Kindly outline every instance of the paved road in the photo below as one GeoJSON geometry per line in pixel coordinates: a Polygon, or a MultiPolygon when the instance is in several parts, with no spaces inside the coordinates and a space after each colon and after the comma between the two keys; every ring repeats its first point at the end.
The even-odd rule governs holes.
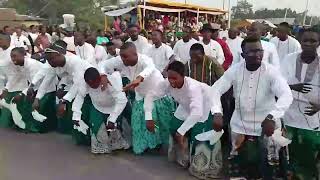
{"type": "Polygon", "coordinates": [[[136,156],[129,152],[117,152],[112,155],[92,155],[87,147],[80,147],[72,144],[70,137],[54,133],[46,134],[25,134],[14,131],[15,130],[0,129],[0,180],[101,180],[156,180],[195,180],[195,178],[191,177],[186,170],[180,168],[175,164],[167,162],[166,157],[153,154],[149,154],[142,156],[136,156]]]}

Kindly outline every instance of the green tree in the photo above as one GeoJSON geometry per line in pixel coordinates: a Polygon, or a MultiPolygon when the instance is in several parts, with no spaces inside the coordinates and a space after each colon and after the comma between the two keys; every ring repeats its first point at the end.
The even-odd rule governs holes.
{"type": "Polygon", "coordinates": [[[248,2],[246,1],[248,0],[240,0],[236,6],[232,7],[232,14],[234,18],[239,19],[245,19],[252,18],[254,14],[253,11],[253,5],[248,2]]]}
{"type": "Polygon", "coordinates": [[[76,23],[79,25],[89,27],[93,29],[103,28],[104,24],[104,16],[101,11],[101,7],[107,5],[116,5],[118,1],[116,0],[22,0],[24,1],[18,0],[6,0],[2,6],[16,9],[18,13],[31,15],[43,17],[48,19],[50,24],[60,24],[63,22],[62,15],[65,14],[74,14],[76,18],[76,23]]]}

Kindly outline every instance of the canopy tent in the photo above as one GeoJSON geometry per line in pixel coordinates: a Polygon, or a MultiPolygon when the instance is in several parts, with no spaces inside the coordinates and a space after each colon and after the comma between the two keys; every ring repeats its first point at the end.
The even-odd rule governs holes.
{"type": "MultiPolygon", "coordinates": [[[[194,13],[198,14],[197,15],[197,19],[199,18],[199,14],[219,15],[223,15],[227,13],[228,12],[217,8],[211,8],[190,4],[179,3],[177,2],[173,2],[165,0],[144,0],[144,1],[137,4],[133,7],[125,7],[123,8],[111,6],[106,7],[102,7],[101,9],[104,13],[107,16],[119,16],[127,13],[131,11],[136,8],[138,9],[138,13],[140,24],[144,28],[144,24],[142,16],[145,16],[145,11],[148,10],[160,12],[162,12],[177,13],[178,15],[179,21],[178,21],[180,26],[180,15],[181,13],[186,11],[194,13]]],[[[106,19],[106,24],[107,22],[107,18],[106,19]]]]}
{"type": "Polygon", "coordinates": [[[195,13],[205,14],[218,15],[222,15],[228,12],[226,11],[215,8],[209,8],[201,6],[189,4],[180,3],[167,1],[165,0],[146,0],[145,3],[137,5],[136,7],[130,7],[120,8],[116,6],[110,6],[102,7],[101,9],[104,13],[105,15],[110,16],[119,16],[125,14],[138,7],[138,8],[156,11],[163,12],[182,12],[187,11],[195,13]]]}
{"type": "Polygon", "coordinates": [[[269,21],[265,19],[245,19],[240,21],[239,21],[236,26],[239,27],[245,27],[250,25],[255,22],[259,22],[263,24],[265,24],[272,28],[276,28],[278,26],[276,26],[272,23],[269,21]]]}
{"type": "Polygon", "coordinates": [[[177,9],[181,9],[199,11],[215,12],[220,14],[224,14],[228,12],[217,8],[210,8],[197,5],[191,4],[187,4],[183,3],[175,2],[164,0],[145,0],[146,5],[151,6],[164,8],[168,8],[170,9],[172,8],[177,9]]]}

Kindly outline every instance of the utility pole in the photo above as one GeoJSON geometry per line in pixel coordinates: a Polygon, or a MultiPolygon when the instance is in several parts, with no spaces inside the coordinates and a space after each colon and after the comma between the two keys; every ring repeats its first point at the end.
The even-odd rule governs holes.
{"type": "Polygon", "coordinates": [[[229,2],[228,6],[229,4],[228,11],[228,27],[230,30],[231,24],[231,0],[229,0],[228,4],[229,2]]]}
{"type": "Polygon", "coordinates": [[[284,19],[284,22],[286,22],[287,15],[288,9],[286,8],[284,19]]]}
{"type": "Polygon", "coordinates": [[[309,0],[307,0],[306,3],[306,8],[304,14],[303,22],[303,26],[305,26],[306,18],[307,18],[307,14],[308,10],[309,0]]]}

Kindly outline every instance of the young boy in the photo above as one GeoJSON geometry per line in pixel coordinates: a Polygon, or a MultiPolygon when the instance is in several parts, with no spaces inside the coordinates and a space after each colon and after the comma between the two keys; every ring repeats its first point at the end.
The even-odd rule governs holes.
{"type": "Polygon", "coordinates": [[[283,61],[281,69],[284,76],[291,88],[294,99],[292,104],[284,116],[284,120],[289,138],[291,138],[293,142],[289,145],[290,163],[293,167],[293,172],[294,178],[305,180],[314,180],[320,178],[320,171],[319,167],[320,163],[319,155],[320,151],[320,93],[319,85],[320,79],[320,70],[319,63],[320,57],[316,50],[320,45],[320,31],[314,27],[310,28],[312,29],[302,32],[300,42],[301,42],[302,52],[293,53],[287,56],[283,61]]]}

